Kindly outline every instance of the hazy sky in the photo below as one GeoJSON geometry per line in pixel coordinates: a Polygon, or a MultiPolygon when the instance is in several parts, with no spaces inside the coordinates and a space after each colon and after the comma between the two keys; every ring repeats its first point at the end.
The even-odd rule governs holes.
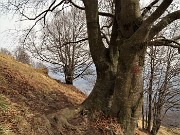
{"type": "Polygon", "coordinates": [[[12,51],[18,43],[20,37],[19,34],[20,30],[23,30],[21,29],[28,27],[26,26],[30,26],[34,23],[32,21],[28,21],[20,22],[17,16],[9,14],[7,15],[1,15],[0,18],[0,47],[4,47],[10,49],[12,51]]]}
{"type": "MultiPolygon", "coordinates": [[[[28,25],[32,24],[32,21],[20,22],[18,21],[18,17],[11,14],[7,14],[7,15],[0,14],[0,48],[3,47],[7,48],[12,51],[18,43],[19,39],[18,29],[19,30],[20,30],[25,27],[30,26],[28,25]]],[[[141,2],[144,6],[145,5],[150,1],[152,0],[141,0],[141,2]]],[[[1,0],[1,2],[4,1],[8,1],[6,0],[1,0]]]]}

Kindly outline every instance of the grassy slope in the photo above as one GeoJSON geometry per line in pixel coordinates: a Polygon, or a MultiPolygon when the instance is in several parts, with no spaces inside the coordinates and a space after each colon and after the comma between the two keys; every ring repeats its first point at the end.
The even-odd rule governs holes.
{"type": "Polygon", "coordinates": [[[72,107],[80,103],[84,100],[85,96],[84,94],[80,92],[74,87],[68,86],[64,84],[60,84],[54,80],[50,79],[46,74],[46,70],[42,69],[37,69],[39,70],[34,69],[27,65],[17,62],[13,58],[0,54],[0,134],[5,134],[10,135],[17,134],[27,134],[28,133],[40,135],[47,134],[51,131],[50,126],[45,116],[48,114],[55,112],[60,109],[68,107],[72,107]]]}
{"type": "MultiPolygon", "coordinates": [[[[46,117],[46,115],[53,113],[61,109],[68,107],[72,107],[77,105],[81,103],[86,97],[84,94],[79,91],[74,87],[63,84],[60,84],[47,76],[47,71],[44,69],[34,69],[27,65],[17,62],[13,58],[0,54],[0,134],[11,135],[20,135],[18,134],[27,135],[45,135],[52,134],[57,129],[53,129],[46,117]]],[[[78,125],[82,128],[84,134],[96,134],[96,129],[92,129],[92,126],[90,126],[88,131],[86,119],[80,120],[80,123],[78,118],[71,122],[78,125]]],[[[161,131],[159,135],[178,135],[179,130],[173,131],[168,131],[169,129],[161,128],[161,131]]],[[[109,120],[105,120],[103,124],[102,120],[100,123],[90,123],[96,127],[105,127],[109,120]]],[[[113,128],[118,128],[118,125],[114,125],[113,128]]],[[[139,131],[140,135],[146,134],[139,131]]],[[[70,132],[67,134],[71,134],[74,132],[70,132]]]]}
{"type": "MultiPolygon", "coordinates": [[[[161,127],[157,135],[180,135],[180,128],[168,128],[161,126],[161,127]]],[[[147,135],[147,134],[141,131],[141,130],[137,131],[139,132],[139,135],[147,135]]],[[[138,123],[140,130],[141,128],[142,123],[140,120],[138,123]]]]}

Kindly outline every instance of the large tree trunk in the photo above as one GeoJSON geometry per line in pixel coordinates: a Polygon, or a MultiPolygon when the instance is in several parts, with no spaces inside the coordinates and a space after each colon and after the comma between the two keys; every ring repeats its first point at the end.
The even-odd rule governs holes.
{"type": "MultiPolygon", "coordinates": [[[[140,23],[140,10],[138,0],[136,1],[129,0],[125,2],[126,1],[116,1],[116,13],[113,26],[109,51],[111,53],[104,53],[104,46],[101,39],[100,35],[100,31],[98,23],[97,12],[97,0],[90,1],[84,0],[85,5],[88,30],[88,34],[91,54],[97,69],[97,81],[95,86],[92,92],[83,104],[85,107],[98,109],[105,111],[108,110],[108,107],[110,100],[111,95],[113,94],[113,99],[111,109],[111,114],[116,117],[117,117],[120,123],[123,127],[126,135],[133,135],[136,124],[137,119],[140,112],[142,97],[142,70],[144,55],[145,48],[137,49],[138,48],[133,48],[132,41],[126,43],[126,40],[130,38],[138,28],[140,23]],[[117,70],[117,78],[111,73],[117,70]],[[96,8],[92,9],[93,5],[96,8]],[[117,55],[120,59],[118,61],[117,55]],[[133,6],[127,6],[131,4],[133,6]],[[128,9],[129,12],[127,12],[127,7],[128,9]],[[118,63],[118,67],[116,66],[118,63]]],[[[142,42],[146,39],[146,35],[143,37],[137,37],[142,40],[142,42]]]]}
{"type": "MultiPolygon", "coordinates": [[[[116,76],[117,66],[117,60],[113,58],[117,57],[117,51],[118,53],[117,46],[115,50],[113,46],[111,51],[104,46],[101,35],[99,22],[98,11],[98,2],[97,0],[93,0],[89,1],[90,0],[84,0],[84,3],[85,7],[88,32],[88,37],[91,55],[93,60],[96,67],[97,75],[96,83],[91,93],[88,97],[83,103],[83,107],[89,110],[93,109],[98,110],[105,112],[109,111],[108,110],[109,101],[113,93],[115,80],[116,76]],[[110,56],[111,52],[113,54],[110,56]]],[[[115,35],[115,40],[117,36],[118,35],[115,35]]]]}
{"type": "Polygon", "coordinates": [[[148,37],[152,25],[164,12],[172,1],[173,0],[169,0],[163,1],[153,14],[144,21],[142,19],[140,8],[139,0],[115,0],[115,13],[113,26],[112,31],[110,44],[109,49],[106,49],[102,41],[99,22],[98,9],[98,0],[83,0],[85,8],[87,24],[88,36],[91,54],[97,70],[97,80],[94,88],[92,92],[83,104],[85,108],[90,109],[108,110],[109,101],[113,92],[113,99],[111,109],[111,114],[117,118],[120,123],[123,127],[126,135],[133,135],[135,130],[136,122],[140,113],[141,105],[143,94],[142,92],[143,88],[142,71],[146,48],[146,44],[143,43],[152,39],[154,33],[152,31],[150,37],[148,37]],[[115,76],[114,73],[118,70],[115,76]]]}
{"type": "Polygon", "coordinates": [[[118,120],[123,127],[125,135],[133,135],[137,124],[137,120],[139,116],[141,110],[143,93],[142,94],[143,89],[142,70],[142,66],[143,66],[139,59],[141,59],[139,54],[133,54],[132,50],[129,53],[124,51],[120,51],[120,55],[119,62],[118,66],[117,77],[114,90],[112,106],[111,111],[112,115],[118,118],[118,120]]]}
{"type": "Polygon", "coordinates": [[[93,89],[93,90],[88,97],[84,102],[83,104],[84,108],[88,109],[89,110],[97,110],[105,112],[103,113],[107,113],[109,112],[109,108],[110,100],[114,90],[114,86],[116,75],[116,71],[113,70],[115,69],[110,66],[106,69],[102,66],[101,69],[102,67],[101,71],[100,68],[97,72],[97,77],[95,85],[93,89]]]}
{"type": "Polygon", "coordinates": [[[134,43],[139,42],[138,38],[142,40],[142,43],[146,38],[146,32],[143,38],[142,35],[137,35],[136,39],[132,37],[141,24],[141,16],[140,12],[139,1],[137,0],[122,0],[120,1],[116,1],[116,10],[115,14],[117,19],[118,25],[118,30],[119,44],[118,42],[119,55],[117,71],[117,77],[115,83],[111,113],[114,117],[117,117],[119,122],[124,130],[125,135],[134,135],[134,132],[137,124],[137,120],[140,114],[142,103],[142,97],[143,86],[142,73],[144,61],[144,54],[146,47],[142,48],[137,48],[135,47],[139,45],[134,45],[134,43]]]}

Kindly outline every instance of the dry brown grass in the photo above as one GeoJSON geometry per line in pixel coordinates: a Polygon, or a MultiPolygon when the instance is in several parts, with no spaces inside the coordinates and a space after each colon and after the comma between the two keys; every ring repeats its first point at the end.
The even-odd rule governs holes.
{"type": "Polygon", "coordinates": [[[180,128],[168,128],[161,126],[160,131],[159,129],[158,135],[180,135],[180,128]]]}
{"type": "Polygon", "coordinates": [[[16,135],[27,133],[27,135],[32,134],[43,135],[50,134],[47,132],[51,132],[50,126],[47,120],[46,115],[57,111],[67,107],[73,107],[81,103],[86,97],[83,93],[78,91],[75,87],[66,85],[61,83],[61,84],[54,80],[48,77],[46,69],[35,69],[25,64],[15,61],[12,57],[0,54],[0,134],[5,134],[9,135],[14,134],[18,134],[16,135]]]}
{"type": "MultiPolygon", "coordinates": [[[[167,128],[163,126],[161,126],[157,135],[180,135],[180,128],[167,128]]],[[[148,134],[141,131],[142,127],[142,121],[140,120],[138,121],[139,129],[141,129],[136,131],[139,132],[139,135],[148,135],[148,134]]]]}
{"type": "Polygon", "coordinates": [[[7,87],[8,81],[9,78],[12,78],[13,82],[12,81],[13,85],[17,85],[18,88],[19,84],[19,82],[26,84],[28,84],[35,88],[37,90],[43,91],[48,93],[49,92],[56,90],[58,90],[62,92],[73,102],[77,103],[81,103],[84,99],[86,97],[85,94],[84,94],[75,88],[76,87],[66,85],[62,83],[60,84],[56,81],[48,77],[47,73],[47,69],[35,69],[31,67],[30,66],[16,61],[11,57],[0,54],[0,70],[1,68],[0,77],[0,81],[1,87],[7,87]]]}
{"type": "MultiPolygon", "coordinates": [[[[58,82],[48,77],[46,69],[35,69],[29,66],[16,61],[12,57],[0,54],[0,135],[17,135],[21,134],[26,135],[51,135],[56,134],[58,130],[51,125],[48,120],[46,116],[52,113],[55,113],[60,110],[66,108],[70,108],[78,105],[83,102],[86,97],[86,95],[81,92],[77,89],[75,87],[58,82]]],[[[93,123],[89,121],[86,117],[80,115],[76,118],[71,120],[70,123],[77,126],[81,129],[81,134],[88,135],[106,135],[112,131],[115,133],[121,133],[120,127],[115,120],[106,118],[108,119],[103,118],[99,119],[93,123]]],[[[167,129],[162,127],[159,135],[177,135],[180,133],[178,129],[170,131],[172,129],[167,129]]],[[[65,133],[70,134],[79,135],[80,133],[75,132],[73,129],[62,129],[65,133]]],[[[141,135],[147,135],[139,130],[138,130],[136,131],[141,135]]]]}

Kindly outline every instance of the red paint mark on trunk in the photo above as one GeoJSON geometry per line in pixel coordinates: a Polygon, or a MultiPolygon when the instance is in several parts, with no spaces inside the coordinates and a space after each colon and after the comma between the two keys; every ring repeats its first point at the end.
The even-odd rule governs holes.
{"type": "Polygon", "coordinates": [[[139,65],[134,65],[132,68],[132,73],[137,74],[140,72],[140,68],[139,65]]]}

